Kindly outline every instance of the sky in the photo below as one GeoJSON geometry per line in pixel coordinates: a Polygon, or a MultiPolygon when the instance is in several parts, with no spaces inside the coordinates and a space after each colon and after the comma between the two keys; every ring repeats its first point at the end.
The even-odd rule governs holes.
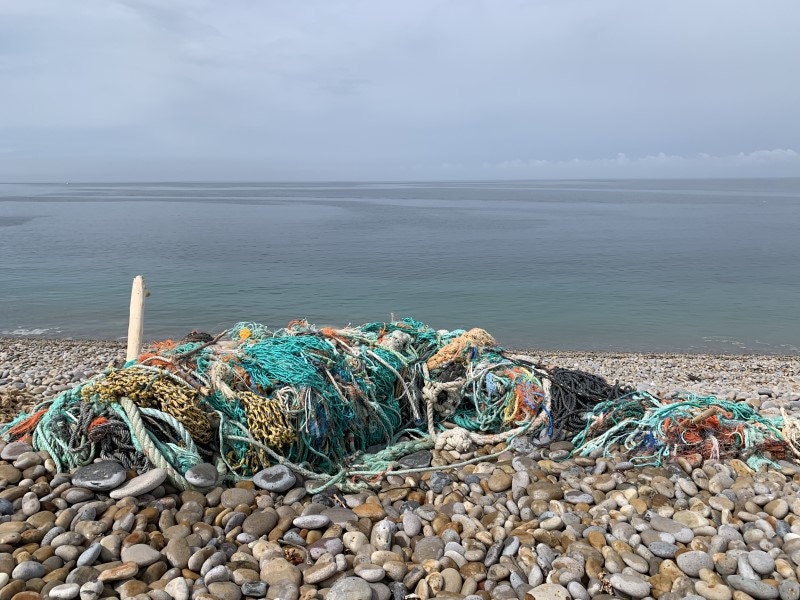
{"type": "Polygon", "coordinates": [[[0,181],[479,180],[489,179],[800,176],[800,3],[795,0],[744,1],[740,0],[532,0],[274,1],[105,0],[0,0],[0,181]]]}

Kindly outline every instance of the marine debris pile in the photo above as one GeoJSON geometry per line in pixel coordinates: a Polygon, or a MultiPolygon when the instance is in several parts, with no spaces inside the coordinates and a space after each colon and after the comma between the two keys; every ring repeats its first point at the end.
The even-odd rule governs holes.
{"type": "Polygon", "coordinates": [[[538,365],[528,356],[505,351],[482,329],[437,331],[411,318],[339,329],[316,327],[299,320],[276,332],[256,323],[239,323],[220,335],[194,334],[180,342],[162,341],[119,369],[112,368],[42,403],[0,429],[0,436],[7,441],[23,440],[50,454],[60,471],[89,465],[99,458],[117,461],[129,470],[165,469],[176,488],[186,489],[249,478],[272,465],[283,464],[323,488],[334,486],[347,490],[369,485],[385,473],[403,474],[397,459],[416,451],[433,448],[463,454],[477,445],[505,443],[523,448],[578,433],[575,453],[586,454],[619,447],[644,464],[656,464],[667,456],[699,454],[704,458],[746,454],[753,465],[784,457],[791,448],[784,440],[785,422],[760,416],[746,404],[701,397],[668,402],[615,385],[588,373],[538,365]],[[192,468],[212,463],[218,476],[204,484],[191,477],[192,468]]]}

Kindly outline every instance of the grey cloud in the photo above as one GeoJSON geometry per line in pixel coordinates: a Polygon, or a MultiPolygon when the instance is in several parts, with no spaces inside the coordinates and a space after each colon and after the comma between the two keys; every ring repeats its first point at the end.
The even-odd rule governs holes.
{"type": "MultiPolygon", "coordinates": [[[[7,151],[0,155],[0,180],[130,178],[150,179],[435,178],[452,172],[463,178],[544,176],[544,170],[570,176],[635,176],[644,171],[676,176],[720,173],[742,152],[746,157],[760,149],[798,148],[800,80],[793,74],[800,43],[795,31],[800,5],[790,0],[761,3],[730,1],[647,3],[632,1],[497,1],[317,2],[105,1],[15,0],[0,5],[0,138],[7,151]],[[651,157],[689,157],[665,163],[651,157]],[[644,158],[616,161],[617,153],[644,158]],[[698,158],[704,153],[720,160],[698,158]]],[[[796,162],[747,162],[750,174],[795,173],[796,162]]]]}

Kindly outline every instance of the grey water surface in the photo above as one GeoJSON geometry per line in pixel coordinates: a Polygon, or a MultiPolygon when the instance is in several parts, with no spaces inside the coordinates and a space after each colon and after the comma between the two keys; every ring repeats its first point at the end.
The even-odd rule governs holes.
{"type": "Polygon", "coordinates": [[[455,183],[127,184],[0,184],[0,334],[119,338],[126,333],[131,278],[143,274],[152,293],[145,308],[145,337],[179,337],[192,329],[220,331],[240,320],[259,321],[277,329],[296,317],[321,325],[346,325],[409,315],[436,328],[484,327],[506,345],[543,348],[649,351],[800,353],[800,239],[800,179],[750,179],[742,180],[624,180],[455,183]]]}

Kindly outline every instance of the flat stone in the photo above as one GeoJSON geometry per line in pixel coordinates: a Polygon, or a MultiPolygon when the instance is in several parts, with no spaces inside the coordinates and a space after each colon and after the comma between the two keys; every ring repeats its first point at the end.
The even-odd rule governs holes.
{"type": "Polygon", "coordinates": [[[252,481],[258,487],[267,491],[278,493],[282,493],[288,491],[295,485],[297,480],[295,474],[287,467],[283,465],[275,465],[260,471],[253,476],[252,481]]]}
{"type": "Polygon", "coordinates": [[[278,515],[272,510],[267,511],[260,511],[254,512],[245,518],[242,527],[242,531],[256,537],[260,537],[270,532],[276,526],[278,519],[278,515]]]}
{"type": "Polygon", "coordinates": [[[242,488],[229,488],[222,493],[221,500],[222,506],[232,509],[240,505],[252,505],[255,501],[255,493],[253,490],[242,488]]]}
{"type": "Polygon", "coordinates": [[[0,458],[12,462],[21,456],[22,454],[33,451],[33,447],[29,444],[25,442],[17,442],[9,442],[0,452],[0,458]]]}
{"type": "Polygon", "coordinates": [[[370,600],[372,596],[372,590],[367,582],[359,577],[346,577],[337,581],[330,589],[326,597],[329,600],[370,600]]]}
{"type": "Polygon", "coordinates": [[[303,571],[303,580],[308,584],[316,584],[334,575],[337,571],[337,567],[336,562],[331,560],[326,562],[319,562],[303,571]]]}
{"type": "Polygon", "coordinates": [[[184,537],[170,539],[163,551],[164,555],[172,566],[181,569],[187,568],[189,560],[192,554],[192,551],[186,542],[184,537]]]}
{"type": "Polygon", "coordinates": [[[564,493],[562,489],[559,485],[544,480],[531,483],[527,488],[529,496],[534,500],[558,500],[562,499],[564,493]]]}
{"type": "Polygon", "coordinates": [[[289,582],[296,586],[300,585],[302,578],[301,571],[294,565],[284,558],[273,558],[262,563],[260,573],[261,580],[265,582],[270,588],[282,582],[289,582]]]}
{"type": "Polygon", "coordinates": [[[49,597],[53,599],[64,600],[71,600],[79,596],[80,590],[80,586],[75,583],[66,583],[57,585],[50,589],[49,593],[49,597]]]}
{"type": "Polygon", "coordinates": [[[333,556],[340,554],[344,551],[344,546],[342,540],[337,537],[324,537],[306,546],[306,548],[313,560],[318,560],[322,555],[327,553],[333,556]]]}
{"type": "Polygon", "coordinates": [[[369,563],[358,563],[354,569],[355,575],[370,583],[382,581],[386,574],[385,570],[380,566],[369,563]]]}
{"type": "Polygon", "coordinates": [[[510,474],[506,473],[500,469],[496,469],[487,481],[488,488],[493,492],[497,493],[506,491],[511,487],[512,477],[510,474]]]}
{"type": "Polygon", "coordinates": [[[207,585],[208,590],[212,597],[218,600],[240,600],[242,596],[239,586],[231,582],[214,582],[207,585]]]}
{"type": "Polygon", "coordinates": [[[184,577],[177,577],[171,580],[162,588],[175,600],[188,600],[191,592],[188,582],[184,577]]]}
{"type": "Polygon", "coordinates": [[[302,529],[320,529],[329,525],[330,523],[330,518],[323,514],[311,514],[297,517],[293,520],[293,525],[302,529]]]}
{"type": "Polygon", "coordinates": [[[779,598],[779,592],[777,588],[758,580],[748,579],[735,574],[727,577],[727,583],[735,589],[741,591],[758,600],[772,600],[779,598]]]}
{"type": "Polygon", "coordinates": [[[429,559],[437,560],[442,557],[444,550],[444,543],[440,537],[431,536],[418,539],[414,547],[414,558],[416,563],[421,563],[429,559]]]}
{"type": "Polygon", "coordinates": [[[793,580],[785,580],[780,583],[778,590],[781,600],[800,600],[800,584],[793,580]]]}
{"type": "Polygon", "coordinates": [[[431,465],[432,457],[432,453],[428,450],[422,450],[413,453],[401,458],[397,461],[400,469],[422,468],[426,468],[431,465]]]}
{"type": "Polygon", "coordinates": [[[216,485],[219,477],[219,474],[215,466],[209,463],[200,463],[187,470],[184,476],[188,483],[197,488],[208,488],[216,485]]]}
{"type": "Polygon", "coordinates": [[[114,489],[118,487],[124,483],[126,478],[126,471],[120,463],[108,460],[90,464],[79,468],[72,474],[72,484],[77,487],[82,487],[94,491],[106,491],[114,489]]]}
{"type": "Polygon", "coordinates": [[[242,594],[248,597],[258,598],[262,598],[266,595],[267,589],[266,583],[259,581],[249,581],[242,583],[241,588],[242,594]]]}
{"type": "Polygon", "coordinates": [[[354,523],[358,521],[358,517],[356,515],[351,509],[343,507],[335,506],[336,507],[327,508],[320,513],[329,518],[332,524],[344,525],[347,523],[354,523]]]}
{"type": "Polygon", "coordinates": [[[701,569],[708,569],[713,571],[714,567],[714,563],[712,557],[705,552],[699,551],[689,551],[678,555],[676,561],[679,568],[687,575],[691,577],[698,577],[701,569]]]}
{"type": "Polygon", "coordinates": [[[46,572],[46,568],[39,562],[31,560],[20,562],[15,568],[10,576],[14,580],[27,581],[31,579],[40,578],[44,576],[46,572]]]}
{"type": "Polygon", "coordinates": [[[531,600],[570,600],[571,596],[566,588],[557,584],[545,583],[536,586],[528,590],[525,596],[531,600]]]}
{"type": "Polygon", "coordinates": [[[146,544],[135,544],[123,548],[121,552],[121,560],[124,562],[131,562],[135,563],[140,567],[146,567],[162,559],[162,554],[157,550],[146,544]]]}
{"type": "Polygon", "coordinates": [[[656,541],[647,545],[648,550],[656,556],[662,558],[673,558],[678,550],[678,546],[674,544],[662,541],[656,541]]]}
{"type": "Polygon", "coordinates": [[[6,481],[12,485],[16,485],[22,478],[22,472],[18,469],[8,464],[0,464],[0,481],[6,481]]]}
{"type": "Polygon", "coordinates": [[[584,503],[589,504],[594,504],[594,498],[591,494],[577,490],[570,490],[564,493],[564,500],[572,504],[584,503]]]}
{"type": "Polygon", "coordinates": [[[117,500],[128,497],[137,497],[152,491],[160,485],[166,480],[167,474],[166,470],[158,468],[149,471],[130,480],[120,487],[111,491],[109,495],[113,499],[117,500]]]}
{"type": "MultiPolygon", "coordinates": [[[[76,504],[92,500],[95,496],[95,492],[85,487],[73,487],[63,492],[61,497],[70,504],[76,504]]],[[[123,475],[123,481],[124,479],[124,473],[123,475]]]]}
{"type": "Polygon", "coordinates": [[[650,593],[651,586],[649,582],[641,578],[631,574],[625,573],[615,573],[610,576],[609,580],[613,588],[634,598],[642,598],[647,597],[650,593]]]}
{"type": "Polygon", "coordinates": [[[80,596],[81,600],[97,600],[100,596],[104,588],[104,583],[95,580],[83,583],[80,588],[80,596]]]}
{"type": "Polygon", "coordinates": [[[132,578],[138,573],[139,566],[132,562],[126,562],[117,566],[102,571],[98,577],[98,581],[107,582],[119,581],[132,578]]]}

